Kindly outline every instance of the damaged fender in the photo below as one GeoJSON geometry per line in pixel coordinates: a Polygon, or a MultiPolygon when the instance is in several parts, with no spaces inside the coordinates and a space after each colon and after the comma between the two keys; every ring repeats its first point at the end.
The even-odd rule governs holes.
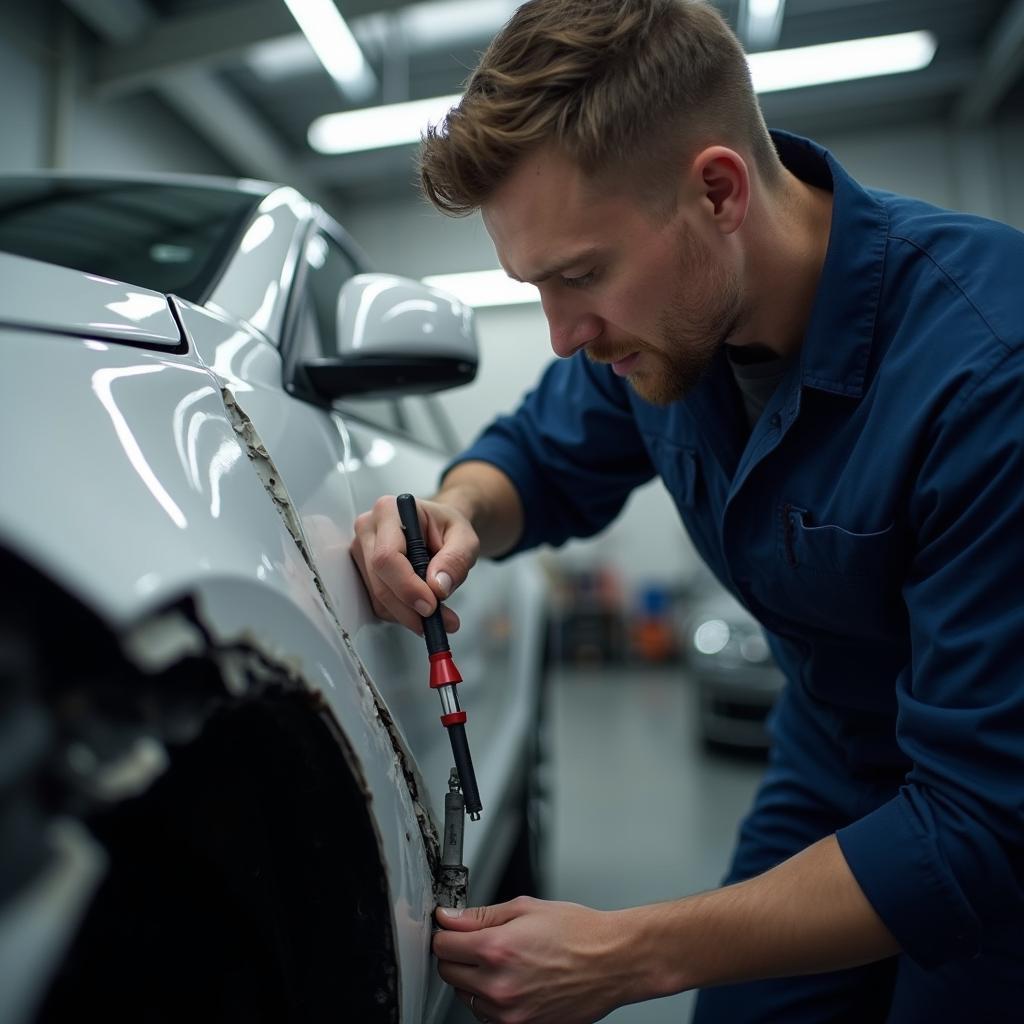
{"type": "MultiPolygon", "coordinates": [[[[37,425],[31,452],[5,447],[1,465],[0,534],[14,550],[89,608],[118,636],[129,659],[150,674],[199,648],[215,659],[228,686],[242,687],[261,668],[318,696],[366,793],[390,887],[395,941],[402,965],[412,965],[399,979],[400,1004],[417,1014],[427,999],[432,885],[438,861],[438,837],[420,799],[422,786],[395,726],[327,598],[303,543],[302,526],[289,518],[288,492],[276,493],[256,437],[248,434],[244,413],[223,396],[221,381],[195,357],[137,350],[118,345],[12,330],[4,340],[11,386],[4,389],[1,426],[22,422],[37,425]],[[186,596],[194,603],[195,621],[173,611],[186,596]],[[59,360],[60,374],[48,370],[59,360]]],[[[149,748],[108,783],[126,785],[141,773],[158,774],[160,761],[149,748]]]]}

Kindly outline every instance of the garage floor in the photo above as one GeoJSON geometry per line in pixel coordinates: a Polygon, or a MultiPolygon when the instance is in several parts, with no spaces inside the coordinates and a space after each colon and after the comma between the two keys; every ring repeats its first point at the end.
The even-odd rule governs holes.
{"type": "MultiPolygon", "coordinates": [[[[750,803],[763,767],[759,760],[705,752],[697,734],[692,692],[680,670],[558,670],[549,681],[549,734],[552,759],[553,815],[549,897],[609,909],[668,899],[717,885],[727,864],[739,818],[750,803]]],[[[664,1000],[624,1007],[604,1019],[613,1024],[683,1024],[688,1018],[694,995],[686,993],[664,1000]]],[[[473,1019],[462,1005],[456,1002],[445,1024],[472,1024],[473,1019]]]]}

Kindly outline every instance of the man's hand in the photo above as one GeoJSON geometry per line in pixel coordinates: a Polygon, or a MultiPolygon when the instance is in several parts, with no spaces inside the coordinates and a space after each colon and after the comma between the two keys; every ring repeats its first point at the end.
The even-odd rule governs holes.
{"type": "Polygon", "coordinates": [[[434,935],[433,945],[441,978],[454,987],[479,1020],[503,1024],[581,1024],[601,1019],[618,1006],[635,1000],[635,978],[622,948],[623,936],[615,912],[601,912],[575,904],[522,897],[507,903],[452,912],[439,909],[435,917],[444,930],[434,935]]]}
{"type": "MultiPolygon", "coordinates": [[[[376,501],[371,511],[359,515],[355,522],[355,536],[350,550],[368,591],[374,611],[380,618],[400,623],[418,633],[422,633],[421,618],[434,610],[437,601],[447,598],[465,579],[478,557],[480,545],[476,532],[464,515],[450,505],[418,499],[417,505],[427,549],[434,552],[427,570],[427,583],[419,578],[406,557],[406,543],[398,515],[395,495],[386,495],[376,501]]],[[[448,632],[454,632],[460,627],[457,615],[447,607],[443,611],[444,626],[448,632]]]]}
{"type": "Polygon", "coordinates": [[[829,971],[860,965],[900,953],[900,946],[873,909],[849,869],[835,836],[829,836],[761,875],[740,883],[674,901],[603,913],[577,905],[522,898],[501,905],[465,910],[457,917],[438,909],[436,919],[444,930],[433,937],[441,977],[456,988],[478,1017],[500,1024],[577,1024],[599,1020],[617,1006],[710,985],[829,971]]]}

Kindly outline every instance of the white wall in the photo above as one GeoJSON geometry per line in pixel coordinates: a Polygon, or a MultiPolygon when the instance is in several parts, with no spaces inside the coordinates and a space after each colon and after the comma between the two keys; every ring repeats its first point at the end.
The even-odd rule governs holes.
{"type": "MultiPolygon", "coordinates": [[[[1024,191],[1016,183],[1024,181],[1024,121],[1000,123],[996,128],[966,137],[940,124],[928,124],[847,135],[817,136],[863,184],[914,195],[943,206],[963,209],[1004,220],[1024,229],[1024,191]]],[[[497,261],[479,218],[452,220],[441,216],[412,195],[407,200],[349,210],[344,223],[379,265],[412,276],[497,267],[497,261]]],[[[473,385],[442,397],[462,436],[468,439],[494,415],[512,409],[551,358],[545,322],[538,305],[481,310],[478,316],[482,358],[481,374],[473,385]]],[[[609,562],[620,570],[628,587],[647,580],[675,581],[695,571],[695,558],[671,503],[657,480],[637,492],[618,521],[599,538],[569,545],[558,558],[570,564],[609,562]]]]}
{"type": "MultiPolygon", "coordinates": [[[[477,378],[471,385],[440,396],[461,439],[468,441],[494,416],[513,411],[523,394],[531,389],[551,357],[546,324],[539,304],[480,310],[476,318],[483,361],[477,378]]],[[[678,516],[659,480],[655,480],[634,492],[622,515],[596,538],[568,543],[556,557],[566,567],[583,568],[600,562],[615,568],[629,590],[645,581],[672,584],[688,579],[696,567],[695,556],[678,516]],[[651,537],[658,537],[658,544],[648,543],[651,537]]]]}
{"type": "Polygon", "coordinates": [[[84,171],[168,171],[198,173],[231,174],[233,170],[189,130],[160,100],[150,94],[112,100],[99,100],[90,95],[87,81],[97,42],[56,0],[36,2],[0,0],[0,172],[23,171],[54,167],[84,171]],[[61,68],[69,78],[63,117],[57,114],[59,91],[57,85],[61,68]],[[63,24],[70,25],[66,42],[62,42],[63,24]]]}

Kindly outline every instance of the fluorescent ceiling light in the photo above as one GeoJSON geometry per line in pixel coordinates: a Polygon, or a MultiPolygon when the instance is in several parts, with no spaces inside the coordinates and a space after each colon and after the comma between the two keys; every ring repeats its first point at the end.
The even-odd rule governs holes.
{"type": "Polygon", "coordinates": [[[308,140],[313,149],[322,153],[350,153],[418,142],[428,123],[438,123],[461,98],[459,94],[429,99],[367,108],[321,116],[311,123],[308,133],[308,140]]]}
{"type": "Polygon", "coordinates": [[[463,43],[476,44],[493,36],[514,13],[521,0],[428,0],[412,4],[400,10],[397,15],[404,36],[414,48],[444,48],[463,43]]]}
{"type": "Polygon", "coordinates": [[[466,304],[475,308],[533,303],[539,303],[539,292],[535,286],[514,281],[500,269],[496,270],[435,275],[423,278],[423,283],[447,292],[466,304]]]}
{"type": "Polygon", "coordinates": [[[377,80],[354,36],[332,0],[284,0],[307,40],[325,69],[351,99],[358,101],[367,100],[377,87],[377,80]]]}
{"type": "Polygon", "coordinates": [[[772,49],[777,45],[781,29],[785,4],[785,0],[741,0],[738,18],[738,33],[746,49],[772,49]]]}
{"type": "Polygon", "coordinates": [[[755,91],[762,93],[919,70],[928,66],[935,55],[937,44],[934,34],[925,31],[907,33],[750,54],[748,59],[755,91]]]}
{"type": "MultiPolygon", "coordinates": [[[[926,30],[901,34],[750,54],[748,58],[755,90],[764,93],[856,79],[921,70],[931,62],[937,47],[935,36],[926,30]]],[[[462,96],[456,94],[418,101],[374,107],[326,115],[316,119],[309,128],[308,139],[312,149],[325,154],[340,154],[417,143],[428,123],[438,124],[462,96]]]]}
{"type": "Polygon", "coordinates": [[[304,35],[300,31],[291,35],[279,37],[256,45],[247,54],[246,59],[249,65],[258,76],[268,82],[275,82],[309,72],[319,67],[319,62],[304,35]]]}

